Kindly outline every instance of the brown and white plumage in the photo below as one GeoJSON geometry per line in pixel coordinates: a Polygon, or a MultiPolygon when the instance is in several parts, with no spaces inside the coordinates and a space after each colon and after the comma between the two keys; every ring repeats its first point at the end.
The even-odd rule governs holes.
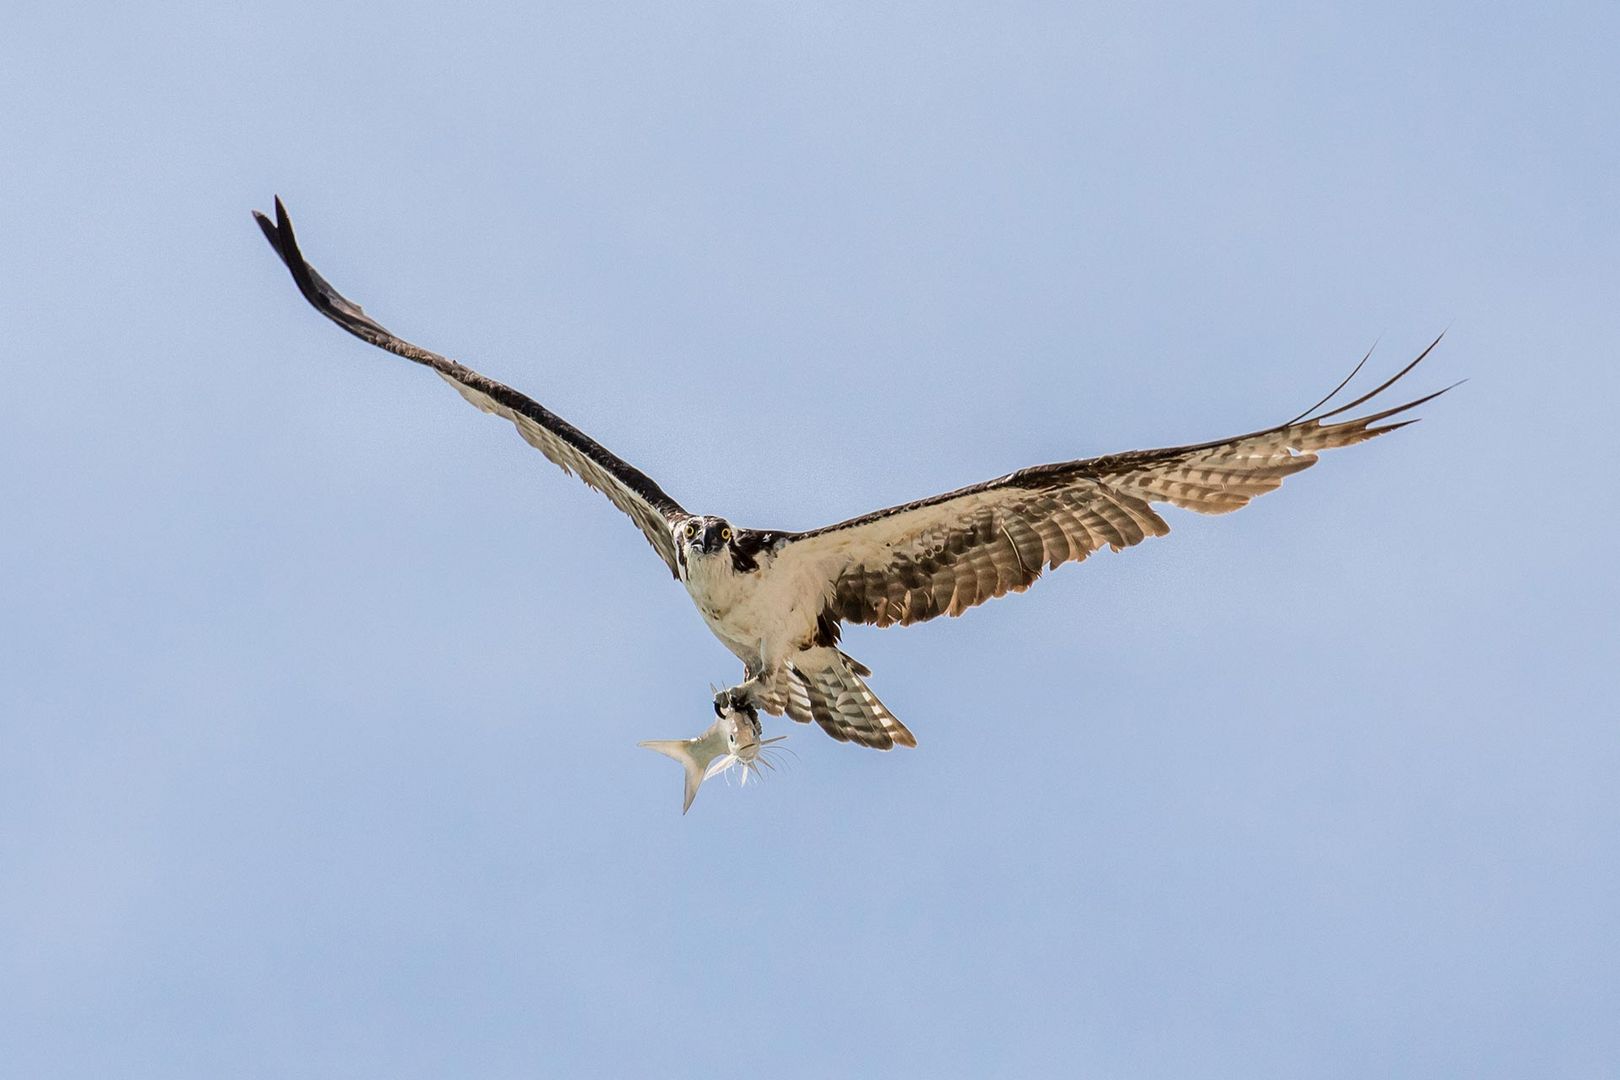
{"type": "Polygon", "coordinates": [[[872,692],[864,680],[872,671],[835,647],[811,645],[785,664],[780,677],[763,685],[757,697],[760,706],[773,715],[785,714],[799,723],[814,722],[835,739],[884,750],[897,746],[915,747],[915,737],[872,692]]]}
{"type": "Polygon", "coordinates": [[[267,239],[288,268],[301,293],[318,312],[361,340],[433,369],[475,407],[513,422],[522,437],[567,473],[576,475],[631,517],[674,574],[676,570],[672,526],[689,515],[650,478],[524,394],[445,357],[401,339],[366,315],[360,306],[340,295],[303,257],[284,206],[279,198],[275,200],[276,222],[254,210],[254,217],[267,239]]]}
{"type": "Polygon", "coordinates": [[[734,528],[723,518],[690,514],[651,479],[530,398],[471,369],[393,335],[329,285],[304,259],[279,198],[274,222],[256,211],[254,216],[306,299],[322,314],[358,338],[436,371],[468,401],[513,423],[525,440],[566,471],[577,475],[631,518],[686,589],[714,635],[745,663],[745,681],[715,697],[721,717],[758,709],[820,726],[835,738],[883,750],[916,740],[867,687],[868,669],[837,648],[843,622],[899,626],[963,612],[990,599],[1026,589],[1050,569],[1083,559],[1105,545],[1117,551],[1169,531],[1156,504],[1213,514],[1231,512],[1315,463],[1319,452],[1362,442],[1411,423],[1399,418],[1444,390],[1352,418],[1340,418],[1386,391],[1427,357],[1434,344],[1388,381],[1344,406],[1318,413],[1359,373],[1361,365],[1317,406],[1285,424],[1222,440],[1026,468],[1000,478],[806,532],[734,528]]]}
{"type": "Polygon", "coordinates": [[[1166,504],[1207,514],[1225,514],[1280,486],[1285,477],[1314,465],[1319,451],[1353,445],[1397,429],[1412,421],[1379,424],[1423,404],[1444,390],[1351,420],[1328,422],[1385,391],[1427,356],[1434,343],[1400,372],[1356,401],[1314,418],[1308,413],[1277,427],[1212,442],[1031,467],[988,482],[876,512],[795,536],[781,555],[789,565],[803,560],[830,581],[827,616],[852,623],[908,625],[943,615],[953,616],[990,599],[1028,588],[1048,569],[1082,560],[1104,545],[1117,551],[1170,531],[1153,504],[1166,504]]]}

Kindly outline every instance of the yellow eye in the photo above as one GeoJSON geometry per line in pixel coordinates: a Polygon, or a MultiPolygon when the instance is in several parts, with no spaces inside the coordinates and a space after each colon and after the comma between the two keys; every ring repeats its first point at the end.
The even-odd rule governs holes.
{"type": "Polygon", "coordinates": [[[690,540],[696,536],[697,532],[697,526],[693,523],[689,523],[685,526],[684,533],[685,537],[690,540]]]}
{"type": "Polygon", "coordinates": [[[721,534],[721,539],[724,541],[729,541],[732,536],[732,530],[728,527],[723,527],[721,534]]]}

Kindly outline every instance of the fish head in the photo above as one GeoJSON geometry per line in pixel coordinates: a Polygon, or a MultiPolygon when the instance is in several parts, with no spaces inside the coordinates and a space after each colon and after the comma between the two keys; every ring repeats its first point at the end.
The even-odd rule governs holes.
{"type": "Polygon", "coordinates": [[[762,728],[755,709],[751,705],[740,709],[727,706],[717,708],[718,718],[717,723],[724,734],[729,754],[742,762],[750,762],[756,758],[761,747],[762,728]]]}

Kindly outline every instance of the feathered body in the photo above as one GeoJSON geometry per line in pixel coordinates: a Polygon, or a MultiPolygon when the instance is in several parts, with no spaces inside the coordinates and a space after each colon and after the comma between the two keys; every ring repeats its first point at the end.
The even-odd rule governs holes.
{"type": "Polygon", "coordinates": [[[803,722],[814,721],[835,738],[883,749],[916,743],[912,735],[873,694],[861,678],[871,672],[838,649],[839,625],[827,617],[828,587],[809,561],[780,559],[793,534],[734,528],[722,518],[695,517],[674,527],[678,575],[711,632],[745,664],[745,682],[717,696],[718,707],[753,706],[803,722]]]}
{"type": "Polygon", "coordinates": [[[1227,439],[1030,467],[996,479],[802,533],[739,528],[719,517],[692,514],[643,473],[526,395],[391,333],[331,287],[302,256],[284,207],[276,200],[276,221],[255,217],[306,299],[323,315],[366,342],[432,369],[478,409],[503,417],[551,461],[602,493],[634,522],[687,591],[709,628],[744,664],[745,680],[715,698],[719,716],[751,715],[755,708],[818,724],[835,738],[881,749],[916,743],[910,732],[877,700],[863,680],[871,672],[838,649],[842,624],[903,625],[962,612],[993,598],[1028,588],[1047,570],[1084,559],[1103,547],[1119,550],[1170,531],[1156,503],[1213,515],[1233,511],[1315,463],[1319,452],[1359,443],[1407,425],[1409,418],[1386,423],[1438,395],[1440,391],[1346,420],[1343,415],[1378,396],[1420,363],[1434,345],[1381,385],[1337,408],[1321,412],[1356,375],[1361,364],[1322,401],[1291,421],[1227,439]]]}
{"type": "Polygon", "coordinates": [[[705,517],[675,527],[678,575],[699,612],[715,636],[754,673],[779,664],[788,646],[813,632],[817,611],[804,611],[795,602],[795,583],[789,575],[776,573],[776,563],[783,535],[733,529],[724,519],[705,517]],[[697,530],[691,538],[684,535],[688,528],[697,530]]]}

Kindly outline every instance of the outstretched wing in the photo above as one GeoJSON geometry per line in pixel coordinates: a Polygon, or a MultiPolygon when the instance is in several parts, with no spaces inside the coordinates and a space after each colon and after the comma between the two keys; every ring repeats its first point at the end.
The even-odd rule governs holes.
{"type": "Polygon", "coordinates": [[[1083,559],[1104,544],[1116,551],[1170,531],[1152,505],[1160,502],[1208,514],[1227,513],[1280,486],[1284,478],[1316,463],[1318,451],[1356,444],[1414,422],[1382,423],[1438,396],[1444,390],[1352,420],[1332,420],[1384,392],[1428,355],[1438,340],[1383,385],[1343,406],[1316,416],[1354,377],[1361,365],[1331,394],[1295,420],[1258,432],[1203,444],[1116,454],[1098,458],[1031,467],[991,481],[789,537],[779,556],[779,570],[826,582],[825,614],[832,619],[880,626],[907,625],[945,615],[955,616],[990,599],[1028,588],[1047,569],[1083,559]]]}
{"type": "Polygon", "coordinates": [[[512,421],[521,436],[559,467],[606,495],[615,506],[630,516],[675,575],[677,571],[671,525],[689,515],[650,478],[529,397],[445,357],[400,339],[365,314],[360,306],[342,296],[303,258],[282,201],[275,199],[276,222],[255,210],[254,216],[273,248],[288,268],[301,293],[316,310],[359,339],[433,369],[475,407],[512,421]]]}

